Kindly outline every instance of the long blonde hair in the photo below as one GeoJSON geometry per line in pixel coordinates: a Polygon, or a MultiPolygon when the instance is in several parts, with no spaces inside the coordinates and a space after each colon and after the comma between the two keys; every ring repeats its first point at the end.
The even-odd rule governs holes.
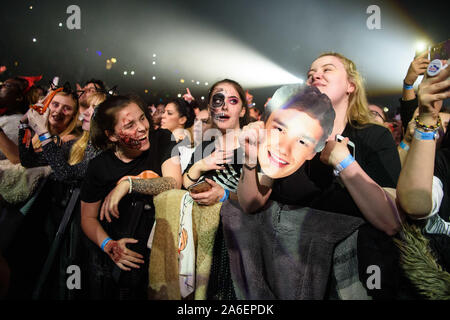
{"type": "Polygon", "coordinates": [[[354,62],[341,54],[333,52],[327,52],[320,54],[318,58],[325,56],[333,56],[338,58],[343,64],[347,73],[349,81],[354,84],[355,90],[349,94],[349,100],[346,116],[349,124],[355,127],[363,126],[367,124],[377,124],[371,115],[368,106],[368,102],[364,85],[364,81],[357,69],[354,62]]]}
{"type": "MultiPolygon", "coordinates": [[[[84,157],[84,154],[90,138],[90,131],[83,131],[83,133],[79,139],[75,142],[71,149],[70,156],[68,162],[69,165],[74,165],[82,161],[84,157]]],[[[91,95],[87,100],[88,105],[95,108],[106,99],[106,94],[97,92],[91,95]]]]}
{"type": "MultiPolygon", "coordinates": [[[[76,133],[77,124],[77,120],[79,115],[79,105],[77,100],[73,100],[76,102],[75,107],[76,111],[71,121],[65,130],[58,135],[61,139],[70,134],[76,133]]],[[[36,150],[41,148],[42,144],[37,135],[33,135],[35,136],[32,139],[32,144],[34,149],[36,150]]],[[[59,95],[72,97],[71,93],[59,92],[54,95],[56,96],[59,95]]],[[[46,127],[48,128],[48,121],[47,119],[46,127]]]]}

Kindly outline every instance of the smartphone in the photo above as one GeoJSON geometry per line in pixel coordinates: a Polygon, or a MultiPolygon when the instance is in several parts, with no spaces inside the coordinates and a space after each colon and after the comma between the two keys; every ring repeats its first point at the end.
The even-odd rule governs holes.
{"type": "Polygon", "coordinates": [[[192,185],[188,187],[188,191],[194,194],[205,192],[210,190],[212,187],[209,183],[203,180],[202,181],[195,183],[192,185]]]}
{"type": "MultiPolygon", "coordinates": [[[[353,158],[355,158],[355,144],[353,142],[349,140],[347,145],[351,154],[352,154],[353,158]]],[[[340,142],[341,141],[345,138],[341,135],[337,134],[336,137],[336,141],[340,142]]]]}
{"type": "Polygon", "coordinates": [[[445,60],[449,59],[450,53],[450,39],[447,40],[439,43],[435,45],[430,48],[430,59],[431,61],[436,59],[445,60]]]}

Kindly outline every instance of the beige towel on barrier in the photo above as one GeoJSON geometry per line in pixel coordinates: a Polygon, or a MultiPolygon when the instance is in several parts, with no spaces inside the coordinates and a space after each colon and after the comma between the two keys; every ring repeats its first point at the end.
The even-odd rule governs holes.
{"type": "MultiPolygon", "coordinates": [[[[149,298],[153,299],[172,300],[181,300],[179,281],[178,246],[179,242],[178,236],[180,219],[180,205],[182,197],[188,191],[182,190],[170,190],[160,194],[154,198],[156,224],[151,253],[149,268],[149,298]]],[[[207,288],[211,267],[213,246],[217,228],[219,224],[221,203],[210,206],[200,206],[194,202],[192,210],[193,229],[196,252],[196,286],[194,296],[195,300],[202,300],[206,299],[207,288]]]]}
{"type": "Polygon", "coordinates": [[[26,168],[19,164],[13,164],[8,160],[0,160],[0,195],[9,203],[14,204],[22,202],[28,199],[35,190],[40,179],[49,175],[52,171],[50,166],[44,166],[32,168],[26,168]]]}

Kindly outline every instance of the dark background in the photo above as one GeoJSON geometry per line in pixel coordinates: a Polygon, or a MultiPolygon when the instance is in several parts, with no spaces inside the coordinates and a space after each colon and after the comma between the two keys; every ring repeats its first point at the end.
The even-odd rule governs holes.
{"type": "Polygon", "coordinates": [[[7,71],[0,75],[0,81],[16,75],[43,75],[44,79],[39,83],[45,85],[55,76],[60,76],[60,85],[66,81],[82,83],[91,78],[103,79],[109,88],[117,84],[120,93],[136,92],[150,104],[174,98],[188,87],[196,98],[207,95],[207,90],[212,83],[223,78],[234,78],[253,94],[257,106],[261,108],[266,100],[284,80],[264,71],[267,65],[252,56],[257,55],[295,77],[304,79],[310,64],[319,53],[330,50],[342,53],[354,61],[365,79],[370,102],[390,108],[390,116],[396,111],[401,93],[402,81],[415,53],[414,45],[419,40],[433,44],[448,39],[448,8],[444,2],[382,1],[335,1],[321,0],[311,1],[299,0],[277,1],[268,0],[228,1],[205,0],[199,1],[153,1],[94,0],[28,1],[17,0],[0,3],[0,65],[7,66],[7,71]],[[380,6],[382,29],[370,31],[365,24],[369,16],[365,9],[372,4],[380,6]],[[68,18],[67,7],[74,4],[81,8],[81,30],[69,30],[65,24],[68,18]],[[118,60],[110,69],[106,70],[106,60],[114,57],[118,60]],[[265,85],[255,84],[262,79],[265,85]],[[133,69],[135,76],[129,75],[133,69]]]}

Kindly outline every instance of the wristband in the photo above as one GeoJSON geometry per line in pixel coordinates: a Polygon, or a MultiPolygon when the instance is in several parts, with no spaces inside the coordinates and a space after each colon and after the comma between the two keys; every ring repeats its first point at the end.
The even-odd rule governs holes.
{"type": "Polygon", "coordinates": [[[342,171],[352,163],[355,161],[355,160],[351,154],[349,154],[346,158],[341,161],[336,167],[333,172],[334,172],[335,176],[338,176],[340,173],[342,171]]]}
{"type": "Polygon", "coordinates": [[[104,248],[109,241],[112,240],[110,237],[106,237],[108,238],[105,238],[101,245],[102,252],[103,250],[104,252],[104,248]]]}
{"type": "Polygon", "coordinates": [[[439,138],[439,134],[437,131],[425,132],[421,131],[416,128],[414,133],[414,137],[415,139],[420,141],[425,140],[436,140],[439,138]]]}
{"type": "Polygon", "coordinates": [[[192,179],[189,175],[189,173],[186,173],[187,176],[189,180],[190,180],[195,183],[198,182],[199,178],[195,180],[196,179],[192,179]]]}
{"type": "Polygon", "coordinates": [[[404,82],[403,84],[403,88],[407,90],[412,90],[413,89],[413,85],[410,85],[404,82]]]}
{"type": "Polygon", "coordinates": [[[225,189],[224,190],[225,192],[223,197],[218,201],[223,202],[227,200],[229,196],[229,192],[230,194],[229,190],[225,189]]]}
{"type": "Polygon", "coordinates": [[[132,180],[130,176],[126,177],[128,178],[129,184],[129,189],[128,193],[131,194],[132,192],[132,180]]]}
{"type": "Polygon", "coordinates": [[[404,150],[407,151],[410,149],[409,145],[408,145],[403,141],[401,141],[400,143],[400,147],[404,150]]]}
{"type": "Polygon", "coordinates": [[[39,136],[39,140],[42,142],[50,138],[51,138],[50,132],[49,134],[48,132],[40,135],[39,136]]]}

